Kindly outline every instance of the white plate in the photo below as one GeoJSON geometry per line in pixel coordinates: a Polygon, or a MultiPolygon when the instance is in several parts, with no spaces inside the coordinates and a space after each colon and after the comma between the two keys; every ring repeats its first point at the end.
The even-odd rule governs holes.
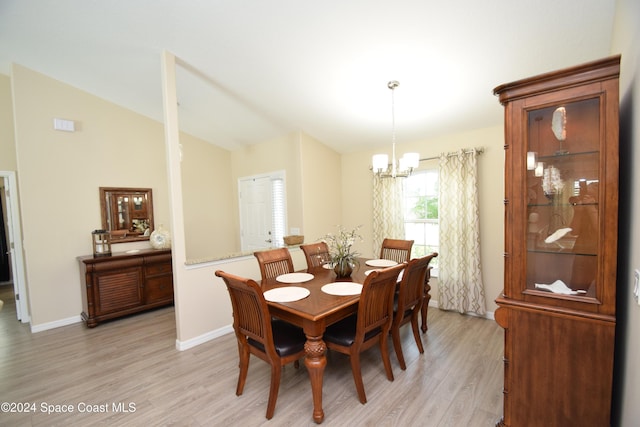
{"type": "Polygon", "coordinates": [[[322,267],[326,269],[333,269],[333,265],[332,267],[331,263],[324,263],[322,267]]]}
{"type": "Polygon", "coordinates": [[[389,267],[397,265],[397,262],[391,260],[381,259],[376,259],[372,260],[367,260],[365,263],[370,266],[375,267],[389,267]]]}
{"type": "Polygon", "coordinates": [[[290,273],[286,274],[280,275],[276,277],[276,281],[283,283],[301,283],[312,280],[315,277],[311,274],[307,273],[290,273]]]}
{"type": "Polygon", "coordinates": [[[285,287],[275,288],[264,292],[264,296],[267,301],[276,302],[291,302],[299,300],[306,297],[311,293],[308,289],[300,287],[288,286],[285,287]]]}
{"type": "Polygon", "coordinates": [[[362,284],[351,282],[335,282],[322,286],[321,290],[326,293],[332,295],[344,296],[347,295],[359,295],[362,290],[362,284]]]}

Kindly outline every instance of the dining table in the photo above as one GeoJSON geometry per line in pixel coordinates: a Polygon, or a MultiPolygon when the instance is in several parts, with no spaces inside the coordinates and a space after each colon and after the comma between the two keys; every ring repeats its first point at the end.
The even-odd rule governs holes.
{"type": "Polygon", "coordinates": [[[384,260],[359,259],[351,275],[345,278],[338,278],[335,272],[327,265],[305,269],[295,273],[262,280],[261,284],[271,315],[301,327],[306,335],[304,362],[310,378],[313,400],[313,418],[316,423],[323,423],[324,413],[322,405],[323,373],[327,363],[326,354],[326,345],[322,338],[327,327],[357,312],[359,297],[358,284],[363,284],[369,271],[384,267],[367,265],[367,262],[375,264],[384,260]],[[297,298],[304,295],[301,299],[286,302],[287,298],[267,298],[268,294],[274,295],[279,291],[283,296],[291,290],[298,292],[297,298]]]}

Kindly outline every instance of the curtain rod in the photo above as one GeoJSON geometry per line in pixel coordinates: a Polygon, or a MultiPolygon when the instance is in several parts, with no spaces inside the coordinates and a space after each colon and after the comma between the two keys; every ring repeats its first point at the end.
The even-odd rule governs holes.
{"type": "MultiPolygon", "coordinates": [[[[464,153],[467,154],[471,153],[475,151],[477,154],[481,154],[485,151],[483,147],[478,147],[480,148],[468,149],[470,150],[465,150],[464,153]]],[[[439,159],[440,156],[432,156],[434,157],[420,158],[419,161],[423,161],[439,159]]],[[[458,151],[456,152],[450,152],[445,155],[448,157],[453,156],[458,154],[460,152],[458,151]]]]}

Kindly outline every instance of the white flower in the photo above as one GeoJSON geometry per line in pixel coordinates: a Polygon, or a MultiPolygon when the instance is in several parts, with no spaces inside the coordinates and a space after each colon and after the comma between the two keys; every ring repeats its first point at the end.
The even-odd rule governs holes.
{"type": "Polygon", "coordinates": [[[358,231],[362,226],[359,226],[349,231],[345,230],[342,226],[338,226],[338,234],[329,233],[321,240],[328,244],[332,264],[335,265],[341,263],[347,262],[351,264],[355,263],[356,259],[359,254],[352,250],[352,246],[356,243],[356,239],[362,241],[362,238],[358,231]]]}

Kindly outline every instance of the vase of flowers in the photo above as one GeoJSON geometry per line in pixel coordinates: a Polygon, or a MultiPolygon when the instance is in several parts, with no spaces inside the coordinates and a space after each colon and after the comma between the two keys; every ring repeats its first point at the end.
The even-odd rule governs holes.
{"type": "Polygon", "coordinates": [[[349,277],[358,262],[357,258],[359,254],[353,250],[352,245],[358,240],[362,241],[362,238],[358,231],[361,225],[351,230],[345,230],[342,226],[338,226],[338,230],[337,234],[329,233],[321,240],[328,244],[330,255],[330,262],[338,278],[342,278],[349,277]]]}

